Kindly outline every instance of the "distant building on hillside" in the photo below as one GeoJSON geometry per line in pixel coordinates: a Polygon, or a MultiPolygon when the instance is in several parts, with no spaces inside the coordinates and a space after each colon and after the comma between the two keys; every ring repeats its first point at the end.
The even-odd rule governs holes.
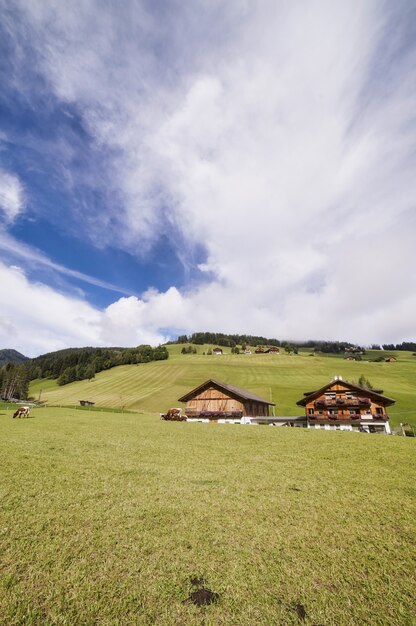
{"type": "Polygon", "coordinates": [[[91,406],[95,405],[95,402],[87,400],[79,400],[80,405],[83,406],[91,406]]]}
{"type": "Polygon", "coordinates": [[[212,350],[212,354],[217,355],[221,355],[223,354],[223,350],[219,347],[217,347],[212,350]]]}

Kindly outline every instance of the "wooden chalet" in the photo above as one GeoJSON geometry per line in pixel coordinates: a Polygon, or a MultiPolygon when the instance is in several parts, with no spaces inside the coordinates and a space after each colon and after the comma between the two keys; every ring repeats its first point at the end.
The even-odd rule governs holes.
{"type": "Polygon", "coordinates": [[[223,350],[219,347],[217,347],[212,350],[212,354],[217,355],[221,355],[223,354],[223,350]]]}
{"type": "Polygon", "coordinates": [[[249,424],[252,417],[269,417],[269,407],[275,404],[250,392],[215,380],[209,379],[180,398],[178,402],[186,402],[185,413],[188,421],[249,424]]]}
{"type": "Polygon", "coordinates": [[[259,354],[280,353],[280,348],[276,346],[257,346],[256,350],[255,348],[255,354],[259,354]]]}
{"type": "Polygon", "coordinates": [[[312,392],[306,392],[303,397],[296,405],[305,407],[305,418],[307,427],[321,428],[329,430],[354,430],[368,432],[390,433],[389,418],[386,407],[393,405],[395,401],[388,397],[384,396],[382,390],[370,390],[338,378],[333,380],[322,388],[312,392]]]}

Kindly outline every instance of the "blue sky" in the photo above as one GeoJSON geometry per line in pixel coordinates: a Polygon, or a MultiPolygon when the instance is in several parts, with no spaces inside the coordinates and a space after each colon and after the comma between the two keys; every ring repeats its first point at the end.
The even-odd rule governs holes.
{"type": "Polygon", "coordinates": [[[179,333],[203,330],[250,333],[289,339],[344,339],[364,343],[415,339],[416,281],[409,269],[415,264],[415,202],[416,8],[413,2],[391,3],[367,0],[356,4],[324,1],[247,3],[238,1],[154,2],[127,0],[123,4],[93,0],[61,4],[53,0],[17,0],[12,6],[0,0],[0,281],[0,347],[13,347],[31,356],[67,346],[157,344],[179,333]]]}

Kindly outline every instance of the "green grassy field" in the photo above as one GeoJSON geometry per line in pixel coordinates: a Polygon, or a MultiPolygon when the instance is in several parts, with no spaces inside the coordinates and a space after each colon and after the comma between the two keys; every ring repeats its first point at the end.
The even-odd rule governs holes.
{"type": "MultiPolygon", "coordinates": [[[[412,468],[416,440],[399,437],[365,436],[357,433],[161,422],[156,416],[51,408],[34,408],[31,419],[11,420],[11,411],[0,409],[1,438],[0,605],[0,624],[7,626],[138,626],[218,625],[247,626],[304,624],[314,626],[414,625],[416,593],[414,574],[414,482],[412,468]],[[204,579],[198,583],[219,594],[217,603],[198,608],[188,599],[197,586],[190,583],[193,578],[204,579]]],[[[158,371],[159,364],[135,369],[158,371]]],[[[262,371],[261,362],[253,371],[262,371]]]]}
{"type": "MultiPolygon", "coordinates": [[[[296,415],[300,413],[296,403],[302,397],[304,392],[320,388],[336,375],[351,381],[357,381],[361,374],[366,375],[375,387],[383,389],[385,394],[396,399],[396,404],[389,409],[393,427],[403,421],[416,424],[416,358],[409,352],[392,353],[398,357],[397,363],[349,362],[338,356],[309,356],[309,352],[302,352],[298,355],[289,356],[285,354],[208,356],[202,354],[213,346],[198,346],[198,355],[181,355],[181,345],[168,346],[170,357],[167,361],[160,361],[146,364],[122,366],[100,373],[91,381],[81,381],[60,387],[52,380],[32,381],[30,392],[33,397],[55,405],[75,405],[82,399],[93,400],[98,407],[126,408],[148,413],[158,413],[178,404],[177,399],[210,377],[244,388],[276,403],[276,415],[296,415]]],[[[372,351],[368,358],[373,358],[383,353],[372,351]]]]}

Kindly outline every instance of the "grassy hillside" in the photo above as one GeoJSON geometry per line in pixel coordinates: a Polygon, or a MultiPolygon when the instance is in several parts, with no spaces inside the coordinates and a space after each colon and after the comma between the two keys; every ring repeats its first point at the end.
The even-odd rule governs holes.
{"type": "MultiPolygon", "coordinates": [[[[335,356],[309,356],[309,352],[302,352],[298,355],[275,354],[257,355],[233,355],[211,356],[203,355],[211,346],[197,346],[198,355],[181,355],[181,345],[170,345],[169,350],[170,356],[169,360],[137,365],[120,366],[98,374],[93,381],[82,381],[59,387],[51,380],[32,381],[30,392],[32,396],[56,405],[75,405],[82,399],[92,400],[99,406],[118,408],[124,407],[142,412],[160,412],[178,404],[177,399],[187,391],[209,378],[214,378],[252,391],[265,398],[276,402],[276,415],[296,415],[300,413],[295,401],[302,398],[304,392],[313,390],[323,385],[336,375],[356,382],[362,373],[378,388],[383,388],[385,394],[396,399],[396,404],[390,410],[393,425],[402,422],[416,423],[416,358],[407,352],[394,352],[398,359],[396,363],[351,362],[335,356]]],[[[373,351],[369,358],[374,358],[382,353],[373,351]]]]}
{"type": "MultiPolygon", "coordinates": [[[[414,480],[409,468],[414,460],[415,440],[397,437],[366,437],[351,433],[173,423],[161,422],[156,416],[89,412],[45,407],[31,411],[35,419],[11,420],[11,412],[0,411],[2,468],[0,542],[0,624],[7,626],[54,626],[59,624],[139,626],[234,626],[307,625],[394,626],[414,623],[415,590],[414,577],[414,480]],[[216,603],[200,608],[190,601],[191,594],[204,585],[218,595],[216,603]]],[[[178,373],[173,392],[192,382],[191,367],[173,359],[170,365],[178,373]]],[[[275,366],[249,360],[260,389],[263,371],[295,368],[288,359],[275,366]]],[[[159,373],[161,382],[169,368],[151,366],[123,369],[159,373]]],[[[229,361],[234,373],[244,366],[229,361]]],[[[157,397],[156,389],[147,398],[157,397]]]]}

